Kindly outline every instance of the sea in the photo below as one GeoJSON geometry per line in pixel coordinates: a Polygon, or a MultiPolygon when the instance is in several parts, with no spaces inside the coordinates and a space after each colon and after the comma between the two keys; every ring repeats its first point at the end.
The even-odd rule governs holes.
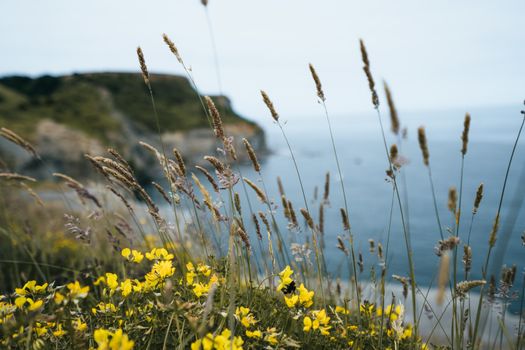
{"type": "MultiPolygon", "coordinates": [[[[406,137],[399,138],[391,132],[389,116],[386,112],[382,117],[388,147],[396,142],[403,163],[396,177],[413,254],[416,282],[422,287],[436,286],[440,260],[434,250],[441,236],[435,213],[427,167],[423,163],[417,135],[418,126],[425,126],[430,156],[430,163],[443,235],[448,237],[456,232],[454,215],[448,210],[448,195],[450,187],[455,187],[459,193],[461,186],[461,137],[466,110],[443,110],[439,111],[400,113],[401,129],[406,128],[406,137]]],[[[349,209],[349,218],[357,253],[361,253],[364,265],[361,280],[381,272],[377,255],[377,244],[381,243],[385,250],[388,244],[387,277],[390,281],[392,275],[409,276],[406,247],[398,200],[393,194],[393,183],[386,173],[388,163],[377,113],[368,113],[330,116],[331,123],[349,209]],[[375,253],[370,252],[370,240],[375,242],[375,253]]],[[[470,279],[479,279],[489,247],[489,238],[498,209],[508,164],[517,135],[524,117],[521,104],[511,106],[489,107],[470,110],[471,122],[467,154],[464,159],[463,182],[461,194],[461,215],[458,233],[461,241],[458,257],[458,279],[463,277],[462,254],[470,231],[470,245],[473,253],[470,279]],[[484,187],[483,198],[475,216],[471,215],[477,188],[482,182],[484,187]]],[[[330,173],[329,199],[324,205],[324,232],[323,239],[327,271],[333,277],[347,280],[349,274],[347,261],[343,252],[337,248],[337,236],[344,236],[340,213],[344,203],[341,185],[325,115],[320,108],[319,114],[300,118],[280,119],[296,160],[308,205],[316,223],[319,217],[319,206],[323,199],[326,173],[330,173]]],[[[516,265],[517,270],[514,291],[522,291],[525,263],[525,248],[522,238],[525,228],[525,134],[517,144],[503,199],[496,244],[491,252],[488,275],[494,274],[496,282],[500,280],[500,267],[516,265]]],[[[264,126],[269,153],[259,158],[262,164],[261,176],[254,171],[249,163],[238,168],[242,175],[251,179],[261,187],[265,186],[273,205],[274,213],[281,231],[288,232],[288,222],[284,217],[276,178],[281,177],[287,198],[291,200],[303,227],[305,226],[298,209],[305,207],[302,191],[289,148],[278,126],[269,120],[264,126]]],[[[253,211],[268,211],[267,207],[260,203],[250,188],[245,192],[238,184],[235,189],[241,194],[243,210],[251,206],[253,211]]],[[[288,236],[300,243],[310,240],[310,232],[303,229],[288,236]]],[[[256,242],[253,225],[248,225],[252,242],[256,242]]],[[[260,256],[254,243],[254,256],[260,256]]]]}

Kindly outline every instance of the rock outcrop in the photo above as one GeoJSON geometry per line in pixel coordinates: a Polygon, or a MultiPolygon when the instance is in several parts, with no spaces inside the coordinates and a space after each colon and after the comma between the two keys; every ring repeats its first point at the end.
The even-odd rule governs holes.
{"type": "MultiPolygon", "coordinates": [[[[34,79],[23,77],[8,77],[0,79],[0,125],[11,129],[28,139],[34,144],[42,158],[43,162],[37,161],[4,140],[0,140],[0,156],[12,171],[16,171],[43,179],[49,177],[52,172],[63,172],[79,178],[91,178],[95,173],[83,155],[87,153],[94,155],[104,154],[108,146],[117,149],[135,168],[143,182],[159,177],[159,169],[150,153],[138,144],[140,140],[162,149],[148,93],[139,74],[115,73],[98,73],[56,77],[43,77],[34,79]]],[[[178,149],[189,164],[200,164],[204,155],[216,153],[220,145],[216,141],[197,94],[186,79],[178,76],[152,75],[151,79],[154,90],[164,149],[170,152],[174,148],[178,149]]],[[[248,138],[258,152],[265,152],[264,131],[254,123],[236,114],[232,109],[229,100],[224,97],[213,97],[223,117],[227,135],[233,136],[235,146],[241,150],[243,137],[248,138]]],[[[245,157],[245,152],[238,152],[241,157],[245,157]]]]}

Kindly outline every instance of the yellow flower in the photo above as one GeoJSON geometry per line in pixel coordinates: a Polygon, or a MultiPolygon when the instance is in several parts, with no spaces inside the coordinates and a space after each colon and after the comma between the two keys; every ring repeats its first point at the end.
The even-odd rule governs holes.
{"type": "Polygon", "coordinates": [[[172,265],[172,260],[167,260],[163,261],[159,261],[154,264],[151,271],[145,275],[145,283],[148,290],[157,288],[157,287],[161,286],[165,279],[171,276],[175,273],[175,269],[172,265]]]}
{"type": "Polygon", "coordinates": [[[410,324],[408,324],[405,328],[401,336],[401,339],[407,339],[411,337],[412,337],[412,325],[410,324]]]}
{"type": "Polygon", "coordinates": [[[128,350],[133,349],[134,343],[133,341],[128,338],[127,334],[123,333],[122,329],[118,329],[113,335],[113,336],[109,344],[109,346],[111,350],[128,350]]]}
{"type": "Polygon", "coordinates": [[[139,263],[143,260],[144,256],[140,251],[128,248],[124,248],[121,253],[121,255],[129,261],[132,262],[139,263]]]}
{"type": "Polygon", "coordinates": [[[360,309],[361,313],[368,314],[366,315],[371,315],[374,309],[374,304],[370,304],[366,303],[360,305],[360,309]]]}
{"type": "Polygon", "coordinates": [[[308,332],[311,330],[319,330],[322,335],[329,335],[329,331],[331,328],[331,326],[328,326],[330,319],[331,318],[326,315],[326,311],[324,310],[313,311],[312,313],[313,319],[306,315],[303,321],[303,326],[304,324],[303,331],[308,332]]]}
{"type": "Polygon", "coordinates": [[[123,297],[127,297],[132,291],[132,281],[129,279],[125,279],[127,280],[122,281],[120,285],[121,291],[123,297]]]}
{"type": "Polygon", "coordinates": [[[43,300],[39,300],[35,301],[33,299],[20,296],[22,297],[17,297],[15,300],[15,305],[20,309],[22,309],[26,303],[29,303],[29,307],[27,309],[30,311],[34,311],[39,309],[43,304],[43,300]]]}
{"type": "Polygon", "coordinates": [[[302,305],[308,308],[309,307],[313,304],[314,291],[309,291],[305,288],[304,284],[301,283],[301,284],[298,289],[299,293],[299,300],[302,305]]]}
{"type": "Polygon", "coordinates": [[[192,285],[194,282],[194,278],[198,275],[193,271],[189,271],[186,273],[186,277],[187,285],[192,285]]]}
{"type": "Polygon", "coordinates": [[[125,248],[121,251],[121,255],[127,259],[131,256],[131,249],[127,248],[125,248]]]}
{"type": "Polygon", "coordinates": [[[211,268],[207,265],[205,265],[201,263],[199,263],[197,269],[198,272],[204,276],[207,277],[211,274],[211,268]]]}
{"type": "Polygon", "coordinates": [[[84,332],[86,329],[87,331],[87,324],[83,322],[82,321],[80,318],[77,318],[73,323],[75,330],[79,332],[84,332]]]}
{"type": "Polygon", "coordinates": [[[215,274],[210,277],[209,283],[205,284],[200,282],[198,283],[194,283],[193,286],[193,290],[194,294],[198,297],[200,297],[208,293],[213,284],[218,284],[218,278],[215,274]]]}
{"type": "Polygon", "coordinates": [[[57,328],[56,330],[52,332],[55,337],[61,337],[66,334],[66,330],[65,332],[62,328],[62,324],[58,324],[57,328]]]}
{"type": "Polygon", "coordinates": [[[262,337],[262,332],[259,330],[249,331],[251,330],[246,330],[245,334],[246,334],[247,337],[252,338],[261,339],[262,337]]]}
{"type": "Polygon", "coordinates": [[[153,248],[151,251],[146,253],[146,258],[149,260],[172,260],[174,257],[174,255],[169,253],[168,252],[165,248],[153,248]]]}
{"type": "Polygon", "coordinates": [[[326,315],[326,312],[323,308],[322,310],[316,311],[313,312],[316,318],[321,324],[326,325],[329,323],[330,319],[331,318],[326,315]]]}
{"type": "Polygon", "coordinates": [[[59,292],[55,292],[54,298],[54,302],[58,305],[62,304],[64,302],[65,298],[65,296],[59,292]]]}
{"type": "Polygon", "coordinates": [[[23,307],[27,300],[27,298],[22,296],[16,298],[14,304],[15,302],[16,307],[20,308],[19,309],[23,307]]]}
{"type": "Polygon", "coordinates": [[[285,295],[284,298],[285,301],[287,306],[290,308],[292,308],[296,305],[299,300],[299,296],[294,294],[289,297],[285,295]]]}
{"type": "Polygon", "coordinates": [[[201,339],[197,339],[196,341],[191,344],[191,350],[212,350],[213,348],[213,339],[211,333],[208,333],[205,338],[201,339]]]}
{"type": "Polygon", "coordinates": [[[277,338],[279,335],[279,333],[277,332],[275,327],[271,327],[273,328],[267,328],[266,332],[266,336],[264,338],[265,341],[272,345],[274,345],[278,344],[278,340],[277,338]]]}
{"type": "Polygon", "coordinates": [[[208,350],[214,349],[227,350],[242,350],[242,346],[244,342],[240,336],[233,337],[233,343],[231,340],[231,333],[229,329],[224,329],[222,333],[214,337],[210,332],[202,339],[198,339],[191,344],[191,350],[201,350],[199,349],[208,350]]]}
{"type": "Polygon", "coordinates": [[[116,306],[114,304],[110,303],[99,302],[101,303],[97,304],[96,308],[92,308],[92,312],[93,314],[102,313],[107,313],[116,312],[117,310],[116,306]]]}
{"type": "Polygon", "coordinates": [[[48,285],[48,283],[45,283],[41,285],[37,285],[37,283],[35,280],[31,280],[26,283],[22,288],[16,288],[15,291],[19,296],[24,296],[28,294],[28,292],[35,294],[40,294],[45,292],[48,285]]]}
{"type": "Polygon", "coordinates": [[[293,269],[292,271],[289,265],[287,265],[284,270],[279,273],[280,278],[280,282],[277,288],[278,291],[282,290],[285,287],[291,283],[292,283],[293,279],[292,281],[291,275],[293,274],[293,269]]]}
{"type": "Polygon", "coordinates": [[[145,284],[136,279],[134,279],[133,282],[133,291],[137,293],[140,293],[143,289],[145,284]]]}
{"type": "Polygon", "coordinates": [[[134,342],[128,338],[127,334],[123,333],[122,329],[117,329],[114,333],[104,329],[97,329],[94,333],[94,338],[99,350],[129,350],[133,349],[134,342]]]}
{"type": "Polygon", "coordinates": [[[82,287],[78,281],[73,282],[75,283],[70,283],[66,286],[69,290],[69,294],[72,299],[83,298],[85,298],[88,294],[89,290],[89,286],[82,287]]]}
{"type": "Polygon", "coordinates": [[[43,304],[43,300],[40,300],[34,301],[30,298],[27,299],[27,300],[29,303],[30,304],[28,308],[29,311],[34,311],[39,309],[43,304]]]}
{"type": "Polygon", "coordinates": [[[118,277],[116,274],[112,273],[107,273],[105,274],[106,280],[106,285],[113,291],[117,289],[118,285],[118,277]]]}
{"type": "Polygon", "coordinates": [[[340,306],[336,306],[335,311],[336,313],[343,314],[349,314],[350,312],[349,310],[344,307],[340,306]]]}
{"type": "Polygon", "coordinates": [[[304,326],[303,329],[305,332],[309,332],[311,330],[313,323],[311,318],[307,316],[306,315],[303,321],[304,326]]]}
{"type": "Polygon", "coordinates": [[[36,322],[34,329],[34,330],[39,338],[47,334],[48,333],[48,329],[44,324],[43,326],[40,322],[36,322]]]}
{"type": "Polygon", "coordinates": [[[193,285],[193,291],[196,296],[199,297],[208,293],[209,289],[208,285],[206,285],[202,283],[197,283],[193,285]]]}

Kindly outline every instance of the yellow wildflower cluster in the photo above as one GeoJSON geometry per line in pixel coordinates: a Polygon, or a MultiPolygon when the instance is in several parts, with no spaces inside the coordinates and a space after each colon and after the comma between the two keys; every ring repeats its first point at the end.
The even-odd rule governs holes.
{"type": "Polygon", "coordinates": [[[278,336],[281,334],[277,332],[276,327],[268,327],[265,332],[264,332],[259,329],[252,329],[258,322],[253,314],[250,309],[246,307],[241,306],[236,309],[235,315],[238,321],[246,328],[245,335],[249,338],[258,340],[262,339],[271,346],[275,345],[279,343],[278,336]]]}
{"type": "Polygon", "coordinates": [[[333,327],[329,326],[330,322],[330,317],[327,316],[326,312],[323,308],[322,310],[313,311],[310,313],[311,317],[307,316],[304,317],[303,322],[304,326],[303,329],[305,332],[309,332],[312,330],[319,330],[322,335],[329,335],[329,330],[333,327]]]}
{"type": "Polygon", "coordinates": [[[125,247],[120,253],[125,260],[118,273],[106,272],[95,278],[85,273],[84,280],[58,285],[54,282],[40,284],[32,280],[15,289],[14,293],[0,297],[0,348],[64,348],[117,349],[177,347],[182,338],[176,334],[177,327],[185,328],[186,321],[193,325],[185,331],[183,346],[193,349],[214,350],[241,349],[344,348],[349,346],[364,349],[376,346],[381,336],[385,349],[406,349],[413,347],[415,338],[418,348],[425,349],[419,337],[414,337],[412,325],[403,322],[403,305],[388,305],[383,309],[368,301],[359,306],[360,319],[356,308],[339,306],[314,309],[314,291],[307,289],[303,283],[296,283],[293,270],[287,265],[279,274],[278,292],[263,286],[235,284],[236,291],[235,308],[229,309],[231,287],[227,284],[220,261],[211,260],[213,268],[202,262],[188,262],[182,266],[166,248],[154,248],[146,252],[125,247]],[[211,299],[210,290],[215,285],[218,289],[211,299]],[[225,328],[232,319],[236,328],[225,328]]]}
{"type": "Polygon", "coordinates": [[[134,342],[131,340],[129,340],[127,335],[123,333],[122,329],[119,329],[114,332],[104,329],[97,329],[94,333],[94,338],[98,346],[98,350],[131,350],[134,346],[134,342]]]}
{"type": "Polygon", "coordinates": [[[242,338],[238,336],[231,337],[231,331],[228,329],[224,329],[220,335],[215,336],[209,332],[204,338],[195,340],[191,345],[191,350],[210,350],[214,349],[221,350],[242,350],[244,342],[242,338]]]}
{"type": "Polygon", "coordinates": [[[308,308],[313,305],[314,291],[310,291],[305,287],[303,283],[300,284],[299,288],[295,289],[295,282],[292,278],[293,270],[287,265],[284,270],[279,273],[280,282],[277,288],[278,291],[281,291],[285,294],[284,299],[287,306],[291,308],[298,306],[302,306],[308,308]]]}
{"type": "Polygon", "coordinates": [[[136,263],[140,263],[143,260],[144,256],[140,251],[128,248],[124,248],[121,253],[121,255],[129,261],[132,262],[136,263]]]}
{"type": "Polygon", "coordinates": [[[211,288],[214,284],[219,285],[219,279],[217,275],[213,274],[210,267],[204,264],[200,263],[195,267],[191,261],[186,264],[186,284],[192,287],[194,293],[197,297],[206,296],[211,288]],[[207,282],[199,281],[207,279],[207,282]]]}

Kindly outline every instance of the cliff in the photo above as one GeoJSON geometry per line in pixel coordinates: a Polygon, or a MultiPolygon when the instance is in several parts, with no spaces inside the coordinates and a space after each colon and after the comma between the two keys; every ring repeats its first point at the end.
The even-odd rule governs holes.
{"type": "MultiPolygon", "coordinates": [[[[124,73],[95,73],[64,76],[45,76],[34,78],[15,76],[0,78],[0,125],[12,129],[33,143],[46,163],[45,167],[5,141],[0,139],[0,156],[11,169],[44,179],[53,171],[64,172],[80,178],[90,178],[94,173],[84,158],[84,153],[101,154],[110,146],[117,149],[133,165],[144,180],[158,176],[158,169],[152,166],[151,155],[138,145],[138,141],[144,141],[160,148],[157,127],[148,91],[140,74],[124,73]]],[[[200,163],[204,154],[213,154],[218,146],[197,94],[186,78],[180,76],[153,74],[151,78],[163,141],[167,149],[178,148],[189,163],[200,163]]],[[[259,126],[235,113],[228,99],[223,96],[214,96],[214,100],[219,108],[229,135],[234,136],[237,146],[241,147],[241,137],[247,137],[260,152],[265,149],[264,133],[259,126]]]]}

